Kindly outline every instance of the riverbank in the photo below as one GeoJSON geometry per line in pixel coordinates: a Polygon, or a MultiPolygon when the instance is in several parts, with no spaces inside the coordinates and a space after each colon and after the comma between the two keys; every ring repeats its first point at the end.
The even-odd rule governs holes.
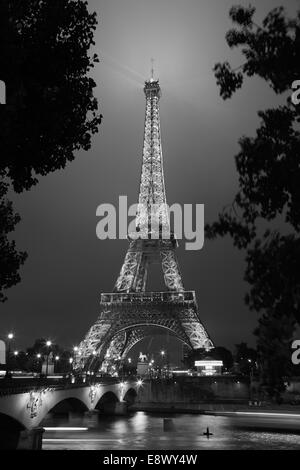
{"type": "Polygon", "coordinates": [[[246,412],[265,413],[263,412],[285,414],[283,413],[294,414],[300,414],[300,405],[292,405],[284,404],[280,405],[272,404],[264,404],[260,406],[250,405],[244,402],[237,402],[233,403],[192,403],[188,404],[184,403],[136,403],[130,406],[129,411],[142,411],[150,413],[155,413],[178,414],[184,413],[195,414],[208,414],[219,415],[231,413],[246,412]]]}

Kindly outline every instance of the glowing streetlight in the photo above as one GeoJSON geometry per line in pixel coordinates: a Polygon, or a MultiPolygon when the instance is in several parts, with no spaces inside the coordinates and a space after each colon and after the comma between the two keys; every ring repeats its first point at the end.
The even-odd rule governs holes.
{"type": "Polygon", "coordinates": [[[41,358],[41,354],[39,353],[36,355],[37,359],[40,359],[41,358]]]}
{"type": "Polygon", "coordinates": [[[18,351],[14,351],[14,356],[18,356],[19,352],[18,351]]]}
{"type": "Polygon", "coordinates": [[[95,349],[92,354],[95,356],[97,355],[97,351],[95,349]]]}
{"type": "Polygon", "coordinates": [[[61,358],[59,356],[55,356],[55,360],[57,361],[61,358]]]}
{"type": "Polygon", "coordinates": [[[143,382],[140,378],[137,382],[137,386],[140,387],[143,383],[143,382]]]}
{"type": "Polygon", "coordinates": [[[74,360],[76,363],[77,355],[77,354],[80,355],[79,348],[78,346],[74,346],[73,348],[74,356],[74,360]]]}
{"type": "Polygon", "coordinates": [[[165,351],[163,349],[161,352],[161,356],[165,356],[165,351]]]}
{"type": "Polygon", "coordinates": [[[52,344],[53,343],[49,340],[47,340],[46,343],[46,345],[48,349],[47,357],[46,368],[46,378],[48,375],[48,368],[49,362],[50,348],[52,344]]]}
{"type": "Polygon", "coordinates": [[[7,340],[8,344],[7,353],[7,365],[9,369],[9,361],[11,353],[11,341],[13,340],[14,336],[14,335],[12,332],[7,335],[8,342],[7,340]]]}

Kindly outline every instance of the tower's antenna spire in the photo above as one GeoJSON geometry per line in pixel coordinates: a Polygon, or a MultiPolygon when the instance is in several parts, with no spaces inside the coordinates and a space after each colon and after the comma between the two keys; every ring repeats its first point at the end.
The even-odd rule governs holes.
{"type": "Polygon", "coordinates": [[[154,80],[154,60],[155,59],[151,58],[151,80],[154,80]]]}

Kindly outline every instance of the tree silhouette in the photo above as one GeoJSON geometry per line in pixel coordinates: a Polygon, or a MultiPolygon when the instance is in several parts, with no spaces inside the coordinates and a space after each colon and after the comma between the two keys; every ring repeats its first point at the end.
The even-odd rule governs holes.
{"type": "Polygon", "coordinates": [[[9,240],[8,234],[14,230],[15,226],[21,218],[13,212],[12,203],[5,198],[7,187],[4,183],[0,181],[0,219],[1,223],[0,228],[0,302],[4,302],[7,298],[4,294],[3,290],[8,288],[14,285],[20,281],[19,268],[24,262],[27,256],[24,252],[17,252],[14,241],[9,240]]]}
{"type": "MultiPolygon", "coordinates": [[[[27,190],[37,183],[40,176],[65,167],[66,163],[74,159],[76,150],[90,150],[92,135],[97,132],[102,117],[98,112],[98,103],[92,92],[96,85],[89,73],[98,59],[96,54],[90,55],[90,49],[95,44],[93,38],[97,23],[96,13],[89,13],[86,2],[82,0],[26,0],[8,0],[0,3],[0,80],[5,81],[7,94],[6,105],[0,105],[0,143],[1,149],[0,174],[1,180],[10,183],[16,192],[27,190]]],[[[19,281],[18,268],[24,261],[24,254],[18,253],[12,243],[5,258],[6,262],[1,264],[0,291],[19,281]]],[[[9,245],[6,235],[8,231],[4,219],[0,227],[2,246],[9,245]]],[[[1,294],[0,300],[4,300],[5,296],[1,294]]],[[[14,222],[18,221],[16,215],[14,222]]]]}
{"type": "Polygon", "coordinates": [[[234,359],[238,366],[240,372],[248,376],[255,370],[256,366],[257,357],[257,353],[255,349],[248,347],[247,343],[243,342],[235,345],[235,350],[234,359]]]}
{"type": "Polygon", "coordinates": [[[252,287],[245,299],[250,308],[263,313],[256,331],[258,338],[258,351],[262,357],[263,372],[264,380],[270,380],[269,392],[283,389],[283,375],[289,373],[291,353],[289,349],[296,322],[300,320],[300,240],[299,236],[300,220],[300,158],[299,107],[293,104],[291,99],[293,82],[299,78],[300,42],[300,11],[294,19],[288,19],[283,7],[273,9],[259,26],[254,20],[255,8],[236,6],[230,9],[230,16],[236,27],[227,33],[226,38],[228,44],[231,48],[240,47],[246,63],[234,70],[228,62],[216,64],[214,70],[222,99],[228,99],[242,86],[245,77],[258,76],[267,82],[278,96],[289,92],[285,104],[258,113],[262,122],[254,137],[242,137],[239,142],[240,150],[235,158],[239,179],[239,189],[231,206],[224,209],[216,222],[206,228],[207,237],[211,237],[230,235],[236,247],[247,250],[245,278],[252,287]],[[280,227],[275,229],[275,224],[280,227]]]}

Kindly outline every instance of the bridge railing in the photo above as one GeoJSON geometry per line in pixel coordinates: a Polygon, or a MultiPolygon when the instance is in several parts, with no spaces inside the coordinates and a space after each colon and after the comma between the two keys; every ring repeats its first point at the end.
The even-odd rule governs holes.
{"type": "Polygon", "coordinates": [[[4,378],[0,380],[0,397],[15,394],[26,393],[37,390],[46,389],[59,390],[86,387],[98,384],[101,385],[109,385],[119,383],[123,381],[123,379],[112,377],[102,377],[83,375],[73,375],[64,377],[57,380],[44,377],[37,378],[35,377],[31,378],[26,377],[22,378],[4,378]]]}
{"type": "Polygon", "coordinates": [[[169,302],[178,303],[190,301],[191,302],[195,301],[195,291],[182,291],[180,292],[128,292],[106,293],[101,293],[101,303],[122,303],[126,302],[130,303],[132,302],[136,303],[149,302],[169,302]]]}

